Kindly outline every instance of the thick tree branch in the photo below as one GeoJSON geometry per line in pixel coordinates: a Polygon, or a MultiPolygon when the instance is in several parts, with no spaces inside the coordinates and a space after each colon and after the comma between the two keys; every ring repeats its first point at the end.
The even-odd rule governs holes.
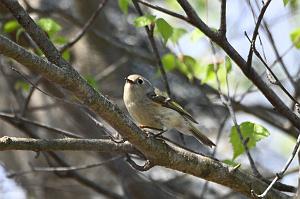
{"type": "Polygon", "coordinates": [[[75,151],[88,151],[107,152],[112,153],[123,154],[127,153],[140,154],[130,143],[116,143],[108,139],[80,139],[74,138],[52,139],[42,139],[24,138],[20,138],[4,136],[4,137],[0,138],[0,151],[11,150],[20,150],[43,151],[58,151],[56,150],[64,151],[68,150],[75,151]]]}

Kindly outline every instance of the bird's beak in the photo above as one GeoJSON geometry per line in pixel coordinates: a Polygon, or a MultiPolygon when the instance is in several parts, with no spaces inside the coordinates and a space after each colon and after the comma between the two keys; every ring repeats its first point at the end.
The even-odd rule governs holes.
{"type": "Polygon", "coordinates": [[[126,83],[134,84],[135,82],[132,80],[126,77],[125,79],[126,83]]]}

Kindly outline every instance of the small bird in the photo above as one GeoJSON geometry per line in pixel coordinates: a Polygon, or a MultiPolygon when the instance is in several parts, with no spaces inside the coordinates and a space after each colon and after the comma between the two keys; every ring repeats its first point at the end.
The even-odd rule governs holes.
{"type": "Polygon", "coordinates": [[[174,128],[184,134],[194,136],[198,140],[204,144],[210,147],[215,146],[213,142],[198,130],[193,124],[198,122],[178,104],[172,100],[165,94],[158,89],[152,86],[152,85],[147,79],[140,75],[136,74],[132,74],[125,78],[126,82],[124,88],[123,99],[126,107],[129,113],[135,121],[139,124],[140,128],[144,128],[148,129],[157,130],[163,132],[169,129],[173,129],[174,128]]]}

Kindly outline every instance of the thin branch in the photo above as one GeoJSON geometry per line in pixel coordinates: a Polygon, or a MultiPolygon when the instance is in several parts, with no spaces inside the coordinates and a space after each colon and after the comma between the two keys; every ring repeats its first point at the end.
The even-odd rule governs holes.
{"type": "Polygon", "coordinates": [[[91,26],[97,17],[100,13],[102,9],[106,4],[109,1],[107,0],[100,0],[97,8],[85,24],[77,35],[67,43],[60,48],[59,51],[62,52],[63,52],[74,45],[77,41],[78,42],[91,26]]]}
{"type": "MultiPolygon", "coordinates": [[[[226,122],[228,118],[228,114],[227,113],[223,120],[220,124],[218,130],[218,132],[216,140],[216,147],[215,145],[212,155],[214,158],[218,147],[219,140],[220,142],[221,135],[224,129],[226,122]]],[[[199,198],[204,198],[206,191],[209,187],[209,181],[205,181],[205,184],[204,184],[199,198]]]]}
{"type": "Polygon", "coordinates": [[[34,91],[37,86],[37,85],[40,81],[41,80],[41,76],[38,76],[32,83],[36,86],[31,86],[28,94],[21,109],[20,115],[22,118],[25,114],[28,108],[29,103],[31,99],[32,95],[34,91]]]}
{"type": "Polygon", "coordinates": [[[42,139],[24,138],[20,138],[4,136],[0,138],[0,151],[13,150],[19,150],[42,151],[92,151],[113,153],[120,154],[130,153],[134,154],[138,153],[136,149],[128,142],[124,143],[119,143],[117,144],[109,139],[80,139],[74,138],[52,139],[42,139]]]}
{"type": "Polygon", "coordinates": [[[292,153],[290,157],[286,163],[286,164],[283,168],[279,173],[276,173],[276,176],[263,193],[259,195],[255,194],[258,193],[253,190],[252,189],[252,193],[259,198],[265,198],[268,193],[276,182],[281,179],[284,175],[284,174],[287,170],[291,163],[298,151],[300,144],[300,133],[297,139],[296,145],[295,145],[292,153]]]}
{"type": "MultiPolygon", "coordinates": [[[[145,29],[149,40],[157,63],[163,79],[166,91],[170,97],[172,96],[169,84],[167,78],[166,72],[163,66],[159,52],[154,38],[153,31],[154,26],[153,28],[150,24],[150,28],[149,26],[145,26],[145,29]]],[[[140,16],[143,16],[143,13],[137,1],[136,0],[132,0],[133,4],[134,4],[135,8],[140,16]]]]}
{"type": "MultiPolygon", "coordinates": [[[[276,58],[282,67],[282,68],[286,75],[293,87],[295,90],[296,84],[295,86],[295,81],[293,79],[291,75],[287,69],[287,67],[279,53],[278,49],[275,43],[273,36],[270,31],[269,28],[269,27],[266,21],[264,19],[263,22],[265,28],[264,28],[268,36],[268,38],[274,51],[276,58]]],[[[293,45],[295,45],[294,43],[293,45]]]]}
{"type": "Polygon", "coordinates": [[[28,119],[21,116],[9,114],[7,113],[0,112],[0,118],[7,119],[15,122],[19,122],[26,123],[32,125],[49,130],[57,134],[73,138],[83,138],[83,137],[77,134],[72,133],[65,130],[53,127],[45,124],[28,119]]]}
{"type": "Polygon", "coordinates": [[[118,160],[124,157],[124,155],[120,156],[117,156],[97,163],[81,165],[76,166],[60,167],[41,167],[31,166],[31,170],[15,172],[14,173],[10,173],[6,176],[9,178],[13,178],[18,177],[21,175],[23,175],[38,172],[65,172],[83,170],[92,168],[102,166],[105,164],[110,163],[113,161],[118,160]]]}
{"type": "Polygon", "coordinates": [[[114,63],[109,65],[110,66],[105,67],[105,69],[101,71],[101,72],[96,75],[95,76],[94,78],[97,82],[102,80],[115,72],[116,70],[117,69],[128,61],[128,57],[124,56],[123,56],[114,63]]]}
{"type": "Polygon", "coordinates": [[[259,33],[258,32],[260,25],[263,19],[265,13],[267,9],[271,2],[271,0],[267,0],[264,4],[261,10],[256,23],[254,31],[252,36],[251,43],[251,47],[250,45],[247,61],[247,66],[250,68],[252,64],[253,48],[253,46],[255,46],[256,39],[259,33]]]}
{"type": "MultiPolygon", "coordinates": [[[[278,49],[275,43],[275,41],[271,32],[269,28],[269,26],[265,19],[262,20],[263,26],[263,31],[264,29],[266,33],[270,42],[276,57],[279,62],[280,63],[283,70],[287,76],[294,89],[295,89],[295,83],[284,62],[280,56],[278,49]]],[[[258,2],[257,0],[255,2],[257,7],[259,7],[258,2]]],[[[248,2],[249,6],[251,6],[250,2],[249,4],[248,2]]]]}
{"type": "Polygon", "coordinates": [[[112,132],[105,127],[102,123],[97,120],[97,119],[87,112],[86,111],[86,115],[94,122],[96,126],[102,129],[103,129],[104,132],[107,133],[111,140],[115,142],[116,143],[123,143],[126,141],[123,139],[119,139],[119,141],[117,137],[116,139],[112,132]]]}
{"type": "MultiPolygon", "coordinates": [[[[274,78],[275,81],[274,82],[270,82],[272,83],[279,86],[284,93],[296,104],[299,104],[297,100],[292,96],[282,84],[279,79],[268,65],[261,56],[260,54],[255,47],[256,46],[252,46],[253,49],[252,50],[259,59],[263,64],[266,68],[269,73],[270,73],[272,77],[270,78],[274,78]]],[[[248,36],[246,32],[245,34],[248,39],[250,38],[248,36]]]]}
{"type": "Polygon", "coordinates": [[[11,70],[12,70],[22,77],[23,78],[25,82],[29,83],[33,88],[39,91],[43,94],[57,101],[72,105],[80,107],[85,107],[84,105],[69,101],[65,99],[57,97],[46,92],[38,87],[35,82],[33,82],[28,78],[27,78],[25,74],[24,74],[20,71],[15,68],[11,67],[10,66],[11,70]]]}
{"type": "Polygon", "coordinates": [[[226,4],[227,0],[222,0],[221,3],[221,14],[220,21],[219,32],[224,36],[226,36],[226,4]]]}
{"type": "Polygon", "coordinates": [[[154,5],[150,3],[143,0],[136,0],[137,2],[146,6],[153,9],[161,12],[174,17],[180,19],[189,23],[190,23],[188,18],[187,17],[172,11],[156,5],[154,5]]]}

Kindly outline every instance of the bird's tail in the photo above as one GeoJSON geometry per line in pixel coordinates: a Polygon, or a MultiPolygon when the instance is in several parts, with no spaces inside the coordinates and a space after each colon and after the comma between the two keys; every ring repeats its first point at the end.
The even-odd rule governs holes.
{"type": "Polygon", "coordinates": [[[194,126],[195,125],[190,124],[190,129],[189,129],[190,131],[197,140],[210,147],[215,146],[217,146],[207,137],[198,129],[194,126]]]}

